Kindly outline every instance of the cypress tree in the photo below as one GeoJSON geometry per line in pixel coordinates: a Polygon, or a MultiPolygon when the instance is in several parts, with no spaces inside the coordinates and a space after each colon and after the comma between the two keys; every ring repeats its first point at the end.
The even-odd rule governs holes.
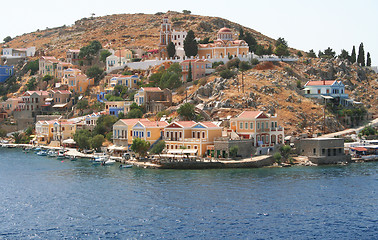
{"type": "Polygon", "coordinates": [[[173,42],[170,42],[167,47],[167,51],[169,59],[170,58],[174,58],[175,54],[176,56],[176,51],[175,46],[173,42]]]}
{"type": "Polygon", "coordinates": [[[351,62],[354,63],[356,62],[356,53],[355,46],[353,46],[353,47],[350,59],[351,62]]]}
{"type": "Polygon", "coordinates": [[[244,41],[249,45],[249,52],[256,52],[257,46],[257,42],[255,38],[248,32],[246,32],[244,37],[244,41]]]}
{"type": "Polygon", "coordinates": [[[239,33],[239,40],[244,40],[245,37],[243,28],[240,28],[239,33]]]}
{"type": "Polygon", "coordinates": [[[184,48],[185,54],[187,57],[196,56],[198,52],[197,40],[196,42],[195,37],[195,36],[193,31],[191,30],[190,29],[184,41],[184,48]]]}
{"type": "Polygon", "coordinates": [[[370,54],[368,51],[367,55],[367,59],[366,66],[370,66],[369,67],[371,66],[371,61],[370,54]]]}
{"type": "Polygon", "coordinates": [[[192,74],[191,62],[189,62],[189,66],[188,73],[187,82],[192,82],[193,81],[192,74]]]}
{"type": "Polygon", "coordinates": [[[357,63],[361,65],[361,66],[365,66],[365,61],[364,50],[363,43],[361,43],[359,47],[359,51],[357,59],[357,63]]]}

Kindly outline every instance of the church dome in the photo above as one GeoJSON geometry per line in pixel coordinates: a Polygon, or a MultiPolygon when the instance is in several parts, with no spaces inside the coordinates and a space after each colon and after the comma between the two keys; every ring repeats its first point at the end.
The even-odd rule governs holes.
{"type": "Polygon", "coordinates": [[[218,32],[218,34],[221,33],[232,33],[232,32],[229,28],[223,27],[225,28],[221,28],[218,32]]]}

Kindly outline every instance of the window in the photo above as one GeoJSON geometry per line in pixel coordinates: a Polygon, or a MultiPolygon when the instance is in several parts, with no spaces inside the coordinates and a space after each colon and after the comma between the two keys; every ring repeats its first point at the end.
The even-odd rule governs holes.
{"type": "Polygon", "coordinates": [[[318,88],[318,94],[322,93],[321,92],[320,88],[319,90],[318,88]]]}
{"type": "Polygon", "coordinates": [[[269,136],[267,134],[266,139],[266,143],[269,143],[269,136]]]}
{"type": "Polygon", "coordinates": [[[182,138],[182,132],[179,132],[179,138],[182,138]]]}
{"type": "Polygon", "coordinates": [[[250,129],[253,129],[253,122],[251,122],[250,125],[250,129]]]}
{"type": "Polygon", "coordinates": [[[151,136],[151,132],[149,130],[147,133],[147,137],[150,138],[151,136]]]}
{"type": "Polygon", "coordinates": [[[240,129],[243,129],[243,123],[241,121],[240,125],[240,129]]]}
{"type": "Polygon", "coordinates": [[[246,121],[245,125],[245,129],[248,129],[248,123],[246,121]]]}
{"type": "Polygon", "coordinates": [[[316,148],[313,148],[313,154],[316,155],[316,148]]]}
{"type": "Polygon", "coordinates": [[[325,149],[322,149],[322,154],[324,157],[325,153],[325,149]]]}
{"type": "Polygon", "coordinates": [[[258,121],[257,125],[257,129],[260,129],[260,123],[258,121]]]}
{"type": "Polygon", "coordinates": [[[192,132],[192,138],[195,138],[195,132],[192,132]]]}
{"type": "Polygon", "coordinates": [[[205,132],[203,130],[202,134],[202,138],[205,138],[205,132]]]}

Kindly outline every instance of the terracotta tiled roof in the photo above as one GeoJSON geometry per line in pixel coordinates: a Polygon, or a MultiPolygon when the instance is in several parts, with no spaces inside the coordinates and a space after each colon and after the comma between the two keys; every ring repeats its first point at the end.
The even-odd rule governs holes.
{"type": "Polygon", "coordinates": [[[145,91],[161,91],[160,87],[143,87],[142,89],[145,91]]]}
{"type": "Polygon", "coordinates": [[[168,123],[164,121],[150,121],[147,119],[141,119],[143,120],[138,121],[146,127],[164,127],[168,125],[168,123]]]}
{"type": "MultiPolygon", "coordinates": [[[[139,121],[143,119],[121,119],[122,122],[128,125],[133,125],[137,123],[139,121]]],[[[150,120],[146,119],[144,119],[148,121],[150,120]]]]}
{"type": "Polygon", "coordinates": [[[260,111],[244,111],[236,118],[253,118],[251,119],[255,118],[262,113],[264,112],[260,111]]]}
{"type": "Polygon", "coordinates": [[[177,122],[172,122],[175,123],[185,128],[191,127],[197,123],[193,121],[175,121],[177,122]]]}
{"type": "Polygon", "coordinates": [[[218,126],[211,122],[200,122],[201,124],[209,128],[211,128],[218,127],[218,126]]]}
{"type": "Polygon", "coordinates": [[[304,85],[307,86],[315,86],[328,85],[328,86],[333,84],[336,80],[330,80],[332,81],[327,80],[325,81],[309,81],[304,85]]]}

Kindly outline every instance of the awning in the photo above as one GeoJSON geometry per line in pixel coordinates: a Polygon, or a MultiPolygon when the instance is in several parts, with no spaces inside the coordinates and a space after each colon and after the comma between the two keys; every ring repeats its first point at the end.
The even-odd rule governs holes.
{"type": "Polygon", "coordinates": [[[113,145],[109,147],[108,146],[108,150],[125,151],[127,150],[127,147],[117,146],[113,145]]]}
{"type": "Polygon", "coordinates": [[[76,142],[72,139],[67,139],[61,142],[64,144],[76,144],[76,142]]]}
{"type": "Polygon", "coordinates": [[[367,151],[367,149],[363,147],[351,147],[350,149],[357,151],[367,151]]]}
{"type": "Polygon", "coordinates": [[[170,151],[169,149],[167,153],[170,154],[190,154],[194,153],[193,154],[197,153],[198,150],[196,149],[171,149],[170,151]]]}
{"type": "Polygon", "coordinates": [[[334,98],[330,96],[326,96],[322,95],[320,96],[323,97],[325,99],[334,99],[334,98]]]}
{"type": "Polygon", "coordinates": [[[57,104],[52,107],[54,108],[62,108],[67,106],[67,103],[63,104],[57,104]]]}
{"type": "Polygon", "coordinates": [[[55,100],[52,98],[46,98],[45,101],[49,102],[55,100]]]}

